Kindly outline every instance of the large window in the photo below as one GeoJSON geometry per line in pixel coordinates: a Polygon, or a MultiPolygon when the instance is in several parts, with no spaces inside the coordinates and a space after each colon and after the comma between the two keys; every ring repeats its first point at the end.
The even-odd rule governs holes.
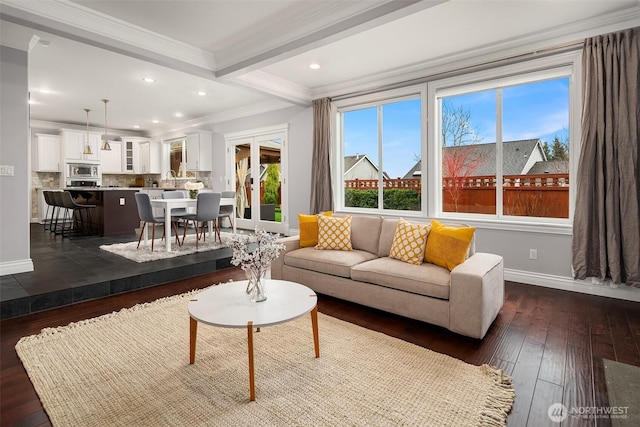
{"type": "Polygon", "coordinates": [[[391,98],[355,107],[339,109],[339,121],[341,125],[341,181],[343,204],[345,208],[408,211],[421,211],[421,177],[419,173],[422,145],[421,116],[421,98],[419,94],[391,98]]]}
{"type": "Polygon", "coordinates": [[[451,87],[435,92],[437,143],[439,154],[439,169],[442,188],[439,204],[442,214],[477,214],[494,217],[516,217],[568,219],[570,212],[570,108],[570,96],[571,76],[570,67],[510,78],[490,80],[465,86],[451,87]]]}
{"type": "Polygon", "coordinates": [[[562,231],[569,225],[572,214],[574,183],[572,177],[576,166],[580,116],[580,51],[575,51],[491,69],[432,81],[425,84],[335,102],[338,145],[335,161],[336,209],[357,212],[363,210],[410,216],[454,218],[467,222],[504,220],[501,225],[523,223],[544,225],[546,231],[552,224],[562,231]]]}

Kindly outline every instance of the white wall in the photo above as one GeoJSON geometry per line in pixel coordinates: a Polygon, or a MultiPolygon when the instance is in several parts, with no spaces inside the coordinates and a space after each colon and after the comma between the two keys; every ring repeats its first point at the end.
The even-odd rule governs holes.
{"type": "Polygon", "coordinates": [[[12,274],[34,270],[30,257],[29,228],[30,206],[30,173],[28,123],[28,56],[27,52],[0,45],[0,164],[14,166],[14,176],[0,176],[0,275],[12,274]]]}
{"type": "Polygon", "coordinates": [[[288,203],[283,214],[287,216],[290,229],[298,229],[297,213],[308,213],[310,209],[310,202],[312,135],[313,123],[312,108],[292,107],[254,116],[213,124],[209,129],[213,130],[213,167],[212,178],[214,191],[225,189],[225,183],[219,179],[225,175],[225,145],[224,134],[249,130],[286,123],[289,124],[288,159],[288,180],[289,196],[288,203]]]}

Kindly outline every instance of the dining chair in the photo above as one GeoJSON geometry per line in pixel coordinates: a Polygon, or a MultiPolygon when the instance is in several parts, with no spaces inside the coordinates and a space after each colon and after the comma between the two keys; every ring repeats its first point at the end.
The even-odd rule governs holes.
{"type": "MultiPolygon", "coordinates": [[[[200,222],[205,223],[209,221],[216,221],[218,217],[220,209],[220,205],[221,193],[207,192],[200,192],[197,197],[196,208],[196,214],[187,214],[181,218],[185,221],[183,235],[183,243],[186,236],[186,232],[190,221],[193,221],[196,234],[196,250],[198,247],[198,242],[202,236],[204,242],[206,235],[204,232],[204,227],[199,227],[198,223],[200,222]]],[[[220,238],[219,232],[217,233],[219,240],[220,238]]]]}
{"type": "MultiPolygon", "coordinates": [[[[152,230],[151,247],[152,253],[154,249],[155,231],[155,224],[164,224],[165,220],[164,217],[158,217],[154,216],[150,198],[147,193],[136,192],[135,196],[139,217],[143,224],[141,228],[137,247],[138,249],[147,223],[153,224],[152,230]]],[[[179,246],[181,246],[176,222],[171,221],[176,235],[176,240],[179,246]]],[[[165,236],[164,231],[163,233],[163,239],[165,236]]]]}
{"type": "MultiPolygon", "coordinates": [[[[216,230],[217,235],[220,236],[220,229],[222,226],[222,218],[228,218],[231,228],[233,228],[233,222],[232,218],[234,215],[234,209],[233,205],[221,205],[220,208],[218,218],[215,222],[216,230]]],[[[221,198],[228,198],[235,199],[236,195],[236,191],[221,191],[221,198]]]]}
{"type": "MultiPolygon", "coordinates": [[[[181,199],[186,197],[184,192],[179,190],[173,191],[166,191],[162,192],[162,199],[181,199]]],[[[171,215],[173,219],[177,222],[183,219],[182,217],[188,214],[187,209],[185,208],[172,208],[171,211],[171,215]]]]}

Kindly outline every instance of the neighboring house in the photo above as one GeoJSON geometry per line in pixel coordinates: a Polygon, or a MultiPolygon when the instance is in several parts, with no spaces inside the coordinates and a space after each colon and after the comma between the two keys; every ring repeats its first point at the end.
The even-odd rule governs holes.
{"type": "MultiPolygon", "coordinates": [[[[359,155],[345,156],[344,159],[344,179],[347,180],[361,179],[365,180],[378,179],[379,168],[371,160],[366,154],[359,155]]],[[[384,179],[389,179],[389,176],[383,172],[384,179]]]]}
{"type": "Polygon", "coordinates": [[[550,161],[542,161],[536,162],[533,167],[526,173],[530,175],[545,174],[569,174],[569,162],[566,160],[552,160],[550,161]]]}
{"type": "MultiPolygon", "coordinates": [[[[518,175],[527,174],[538,162],[547,163],[545,157],[540,139],[508,141],[503,142],[503,175],[518,175]]],[[[489,143],[485,144],[477,144],[455,147],[444,147],[444,156],[453,155],[453,153],[463,159],[468,159],[468,162],[474,164],[473,169],[469,174],[462,170],[460,176],[484,176],[496,174],[496,143],[489,143]]],[[[406,179],[419,177],[421,169],[421,161],[419,161],[402,177],[406,179]]],[[[443,170],[443,176],[447,177],[451,175],[447,170],[443,170]]]]}

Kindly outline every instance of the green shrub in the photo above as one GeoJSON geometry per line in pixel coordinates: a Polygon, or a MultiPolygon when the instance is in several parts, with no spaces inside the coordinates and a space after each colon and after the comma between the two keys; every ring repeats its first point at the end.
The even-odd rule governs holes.
{"type": "MultiPolygon", "coordinates": [[[[420,210],[421,202],[421,195],[416,191],[408,189],[384,189],[383,193],[384,209],[395,210],[420,210]]],[[[374,208],[378,208],[378,192],[374,189],[363,190],[351,189],[345,189],[345,206],[348,207],[374,208]]]]}

